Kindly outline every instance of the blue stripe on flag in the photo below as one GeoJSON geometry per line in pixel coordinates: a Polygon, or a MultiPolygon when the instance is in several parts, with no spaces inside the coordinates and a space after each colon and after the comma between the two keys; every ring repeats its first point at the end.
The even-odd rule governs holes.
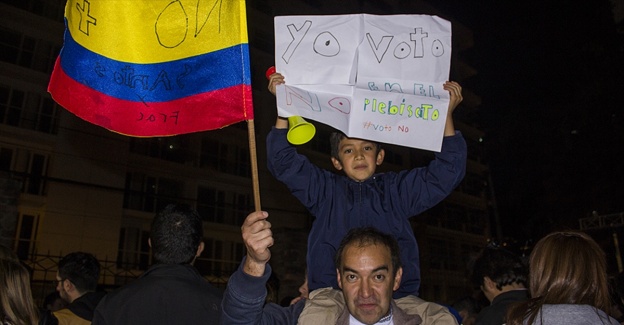
{"type": "Polygon", "coordinates": [[[153,64],[141,64],[116,61],[90,51],[74,41],[66,30],[64,47],[60,53],[62,67],[66,74],[75,80],[95,90],[110,96],[125,100],[148,102],[163,102],[243,84],[250,85],[248,44],[241,44],[217,51],[173,61],[153,64]]]}

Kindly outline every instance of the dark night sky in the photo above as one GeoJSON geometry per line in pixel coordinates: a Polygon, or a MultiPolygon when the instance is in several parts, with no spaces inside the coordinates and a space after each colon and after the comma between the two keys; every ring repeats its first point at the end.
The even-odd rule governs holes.
{"type": "Polygon", "coordinates": [[[485,144],[492,173],[503,233],[516,239],[537,238],[553,230],[578,227],[578,219],[587,216],[594,210],[604,214],[624,212],[624,126],[623,109],[624,77],[622,36],[617,37],[609,0],[552,1],[479,1],[448,0],[433,2],[442,12],[447,12],[474,32],[475,47],[467,54],[468,61],[480,72],[463,83],[482,97],[483,102],[478,115],[481,128],[486,131],[485,144]]]}

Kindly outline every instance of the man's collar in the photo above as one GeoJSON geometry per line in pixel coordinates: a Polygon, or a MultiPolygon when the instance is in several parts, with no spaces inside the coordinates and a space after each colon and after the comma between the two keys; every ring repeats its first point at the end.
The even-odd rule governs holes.
{"type": "MultiPolygon", "coordinates": [[[[393,315],[392,310],[393,312],[392,304],[391,304],[387,315],[382,317],[379,321],[373,324],[376,325],[391,325],[393,324],[392,319],[393,319],[393,315]]],[[[357,320],[354,316],[350,314],[349,317],[350,321],[349,324],[352,325],[364,325],[364,324],[357,320]]]]}

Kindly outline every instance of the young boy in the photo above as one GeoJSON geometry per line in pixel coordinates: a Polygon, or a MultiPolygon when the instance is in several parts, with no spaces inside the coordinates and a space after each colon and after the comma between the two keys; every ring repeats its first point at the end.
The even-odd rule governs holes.
{"type": "MultiPolygon", "coordinates": [[[[339,132],[331,135],[331,161],[336,169],[344,171],[345,177],[315,166],[305,156],[298,154],[295,148],[287,142],[288,120],[278,117],[275,126],[267,136],[268,169],[277,179],[285,184],[315,218],[308,238],[307,269],[309,291],[327,287],[337,288],[336,269],[333,258],[341,239],[353,227],[371,226],[395,236],[401,248],[401,260],[403,264],[403,279],[400,287],[394,294],[394,298],[401,298],[410,295],[418,296],[420,281],[419,253],[416,240],[408,219],[430,208],[448,196],[464,177],[467,153],[466,144],[460,132],[455,131],[452,116],[453,111],[462,100],[460,84],[446,81],[443,88],[451,93],[441,152],[435,154],[435,159],[427,167],[390,173],[375,174],[376,167],[382,164],[385,152],[378,144],[372,141],[347,137],[339,132]]],[[[284,77],[277,72],[269,77],[269,91],[275,94],[276,85],[284,83],[284,77]]]]}

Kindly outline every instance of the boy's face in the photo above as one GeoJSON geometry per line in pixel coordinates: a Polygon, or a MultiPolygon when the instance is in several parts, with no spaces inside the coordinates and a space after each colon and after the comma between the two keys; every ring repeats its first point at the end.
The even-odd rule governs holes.
{"type": "Polygon", "coordinates": [[[333,157],[331,159],[335,168],[339,170],[343,170],[348,177],[356,181],[364,181],[369,178],[374,174],[376,167],[382,163],[384,158],[384,152],[382,148],[378,154],[377,147],[375,143],[366,140],[345,138],[340,141],[338,152],[339,160],[333,157]]]}

